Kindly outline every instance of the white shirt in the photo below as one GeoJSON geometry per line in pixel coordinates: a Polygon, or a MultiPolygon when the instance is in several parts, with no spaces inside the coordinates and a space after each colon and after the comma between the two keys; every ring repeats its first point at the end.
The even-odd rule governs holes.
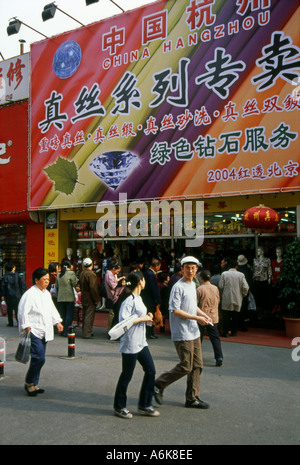
{"type": "MultiPolygon", "coordinates": [[[[145,322],[141,322],[136,324],[135,324],[121,337],[120,342],[120,352],[128,354],[135,354],[141,351],[144,347],[148,345],[146,338],[146,329],[145,322]]],[[[147,312],[147,309],[141,297],[133,294],[125,299],[120,308],[119,317],[120,322],[132,315],[135,314],[138,318],[146,316],[147,312]]]]}
{"type": "Polygon", "coordinates": [[[197,315],[197,303],[196,286],[194,282],[186,282],[181,278],[172,288],[169,301],[170,323],[172,341],[189,341],[197,339],[200,335],[198,324],[196,320],[184,319],[173,314],[174,310],[182,310],[192,315],[197,315]]]}
{"type": "Polygon", "coordinates": [[[35,285],[24,293],[19,303],[18,310],[18,322],[20,335],[24,335],[26,327],[31,327],[31,332],[37,337],[41,339],[45,338],[46,341],[50,341],[54,339],[54,333],[53,326],[63,321],[62,320],[52,300],[51,295],[48,290],[41,290],[35,285]]]}

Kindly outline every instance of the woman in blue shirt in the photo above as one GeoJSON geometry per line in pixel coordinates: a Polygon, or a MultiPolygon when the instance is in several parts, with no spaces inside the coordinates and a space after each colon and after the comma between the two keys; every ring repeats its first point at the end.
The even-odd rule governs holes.
{"type": "Polygon", "coordinates": [[[119,320],[120,322],[133,315],[138,316],[132,327],[120,337],[120,351],[122,354],[122,371],[116,389],[114,400],[114,411],[117,416],[127,419],[131,419],[132,415],[126,407],[127,399],[127,388],[132,378],[137,360],[144,370],[144,377],[139,396],[138,409],[141,414],[154,417],[159,416],[159,412],[152,407],[152,399],[154,394],[155,368],[146,338],[146,322],[152,323],[153,317],[151,313],[147,313],[147,309],[142,300],[140,294],[145,286],[145,279],[140,271],[129,273],[127,285],[121,299],[122,302],[119,313],[119,320]]]}

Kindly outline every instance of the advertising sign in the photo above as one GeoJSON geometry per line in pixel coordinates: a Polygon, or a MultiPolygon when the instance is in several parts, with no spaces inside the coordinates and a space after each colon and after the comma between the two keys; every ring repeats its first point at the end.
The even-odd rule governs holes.
{"type": "Polygon", "coordinates": [[[28,173],[28,102],[24,102],[9,106],[0,108],[0,184],[1,188],[0,205],[0,222],[7,218],[9,214],[22,213],[27,211],[28,173]]]}
{"type": "Polygon", "coordinates": [[[152,4],[34,44],[31,49],[31,139],[31,209],[94,205],[101,201],[118,201],[120,193],[128,199],[181,198],[195,198],[246,193],[295,191],[299,189],[299,164],[300,54],[299,31],[300,8],[297,0],[163,0],[152,4]]]}
{"type": "Polygon", "coordinates": [[[0,62],[0,105],[7,104],[7,103],[29,98],[29,53],[28,53],[0,62]]]}

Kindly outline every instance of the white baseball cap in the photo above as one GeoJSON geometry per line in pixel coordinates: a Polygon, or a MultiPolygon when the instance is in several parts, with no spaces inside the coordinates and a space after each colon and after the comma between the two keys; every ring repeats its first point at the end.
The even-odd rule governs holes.
{"type": "Polygon", "coordinates": [[[90,258],[85,258],[83,261],[83,266],[87,267],[91,266],[93,262],[92,261],[90,258]]]}
{"type": "Polygon", "coordinates": [[[188,256],[184,257],[181,261],[181,264],[182,266],[187,263],[193,263],[197,265],[197,266],[201,266],[200,262],[194,257],[192,256],[188,256]]]}

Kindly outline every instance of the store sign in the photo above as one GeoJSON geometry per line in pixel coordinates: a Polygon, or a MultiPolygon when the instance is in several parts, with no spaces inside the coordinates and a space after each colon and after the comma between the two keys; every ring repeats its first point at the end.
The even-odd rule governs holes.
{"type": "Polygon", "coordinates": [[[31,54],[32,83],[31,140],[31,208],[95,205],[102,201],[118,202],[119,194],[126,194],[128,199],[176,198],[236,195],[242,193],[292,191],[299,190],[299,167],[298,144],[300,97],[299,87],[300,55],[298,27],[300,18],[299,0],[205,0],[163,0],[152,4],[32,45],[31,54]]]}
{"type": "Polygon", "coordinates": [[[7,104],[7,103],[29,98],[29,55],[28,53],[6,60],[0,62],[0,105],[7,104]]]}
{"type": "Polygon", "coordinates": [[[0,108],[0,184],[1,188],[0,205],[0,221],[2,215],[10,213],[19,213],[27,211],[28,162],[28,102],[23,102],[14,105],[0,108]]]}

